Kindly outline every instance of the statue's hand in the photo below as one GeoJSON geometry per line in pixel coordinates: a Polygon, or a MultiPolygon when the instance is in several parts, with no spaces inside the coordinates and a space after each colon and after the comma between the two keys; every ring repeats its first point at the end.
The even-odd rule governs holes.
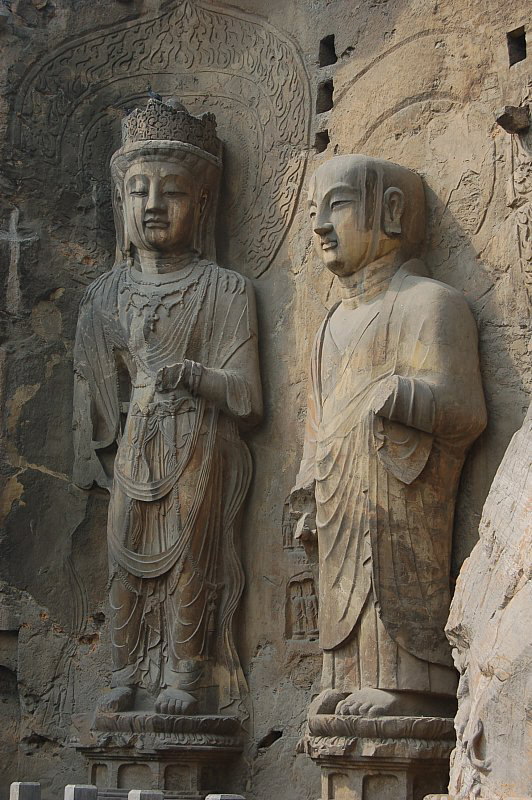
{"type": "Polygon", "coordinates": [[[184,363],[178,363],[173,365],[163,367],[158,371],[155,386],[157,392],[167,392],[175,390],[184,386],[184,363]]]}
{"type": "Polygon", "coordinates": [[[315,508],[312,512],[304,513],[301,515],[297,521],[293,537],[295,541],[306,543],[314,543],[317,539],[317,533],[315,515],[315,508]]]}
{"type": "Polygon", "coordinates": [[[315,519],[316,515],[316,504],[314,492],[314,485],[307,487],[301,487],[293,491],[289,497],[289,509],[290,517],[295,523],[294,539],[303,543],[315,542],[317,536],[315,519]]]}
{"type": "Polygon", "coordinates": [[[377,384],[371,405],[371,409],[375,415],[389,418],[394,403],[394,399],[397,388],[397,382],[396,375],[381,381],[377,384]]]}

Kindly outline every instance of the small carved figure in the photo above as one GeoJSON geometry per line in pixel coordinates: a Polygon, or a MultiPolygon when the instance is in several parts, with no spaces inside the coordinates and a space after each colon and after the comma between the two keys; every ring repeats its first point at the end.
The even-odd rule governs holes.
{"type": "Polygon", "coordinates": [[[293,582],[290,587],[293,623],[292,638],[305,638],[306,628],[305,601],[303,597],[301,584],[298,582],[293,582]]]}
{"type": "Polygon", "coordinates": [[[254,296],[247,279],[214,263],[214,225],[221,165],[221,148],[213,115],[192,116],[178,102],[162,103],[153,95],[145,110],[134,110],[123,122],[123,145],[111,158],[119,258],[115,268],[92,283],[81,302],[75,349],[75,481],[86,488],[96,482],[110,490],[108,526],[112,654],[112,689],[100,702],[100,710],[116,712],[132,708],[139,690],[148,694],[158,712],[174,714],[208,711],[235,710],[245,685],[233,640],[233,616],[243,588],[242,570],[235,546],[235,526],[251,479],[251,458],[238,429],[258,422],[262,409],[254,296]]]}
{"type": "Polygon", "coordinates": [[[309,638],[315,638],[318,633],[318,602],[316,594],[315,595],[313,584],[309,581],[307,584],[308,591],[305,595],[305,606],[306,628],[309,638]]]}
{"type": "Polygon", "coordinates": [[[291,501],[303,538],[309,540],[317,530],[320,576],[319,640],[323,651],[323,693],[315,700],[312,713],[452,716],[457,682],[444,632],[450,597],[449,575],[454,508],[459,479],[466,452],[487,422],[479,368],[476,325],[461,293],[427,277],[424,263],[417,258],[425,233],[424,193],[421,179],[409,170],[381,160],[352,155],[336,157],[320,166],[310,182],[309,208],[316,252],[341,285],[342,300],[328,313],[316,336],[312,354],[308,413],[303,458],[291,501]]]}
{"type": "Polygon", "coordinates": [[[283,549],[291,549],[294,547],[293,534],[293,521],[290,515],[290,509],[288,501],[283,506],[282,528],[283,544],[283,549]]]}

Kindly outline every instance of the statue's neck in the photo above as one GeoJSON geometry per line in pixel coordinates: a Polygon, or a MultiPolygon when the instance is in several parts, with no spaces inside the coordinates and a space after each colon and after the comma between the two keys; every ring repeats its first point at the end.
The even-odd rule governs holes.
{"type": "Polygon", "coordinates": [[[197,251],[192,250],[176,255],[164,255],[159,252],[143,251],[136,251],[135,255],[134,264],[135,269],[147,274],[163,274],[177,272],[189,266],[198,259],[197,251]]]}
{"type": "Polygon", "coordinates": [[[399,252],[396,250],[367,265],[358,271],[348,276],[338,278],[341,288],[342,304],[349,308],[356,309],[359,305],[369,302],[388,289],[391,281],[404,259],[399,252]]]}

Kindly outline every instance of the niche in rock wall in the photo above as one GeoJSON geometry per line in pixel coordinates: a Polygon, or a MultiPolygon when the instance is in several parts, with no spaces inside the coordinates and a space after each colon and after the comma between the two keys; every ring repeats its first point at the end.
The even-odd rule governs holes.
{"type": "Polygon", "coordinates": [[[522,26],[506,34],[507,36],[507,41],[509,61],[509,65],[511,66],[526,59],[527,55],[527,49],[526,34],[524,26],[522,26]]]}
{"type": "Polygon", "coordinates": [[[286,634],[288,639],[297,640],[308,640],[312,641],[318,638],[318,599],[312,572],[308,570],[294,576],[288,581],[286,604],[286,634]]]}

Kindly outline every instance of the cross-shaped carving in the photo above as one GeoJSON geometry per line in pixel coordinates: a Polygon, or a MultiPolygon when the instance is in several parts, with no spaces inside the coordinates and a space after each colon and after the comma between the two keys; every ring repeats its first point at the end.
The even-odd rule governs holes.
{"type": "Polygon", "coordinates": [[[21,300],[20,281],[18,267],[20,256],[20,249],[21,243],[38,240],[37,234],[30,234],[22,235],[18,233],[19,209],[15,206],[10,214],[8,231],[0,231],[0,241],[7,241],[9,244],[9,264],[6,297],[6,309],[9,313],[18,314],[21,309],[21,300]]]}

